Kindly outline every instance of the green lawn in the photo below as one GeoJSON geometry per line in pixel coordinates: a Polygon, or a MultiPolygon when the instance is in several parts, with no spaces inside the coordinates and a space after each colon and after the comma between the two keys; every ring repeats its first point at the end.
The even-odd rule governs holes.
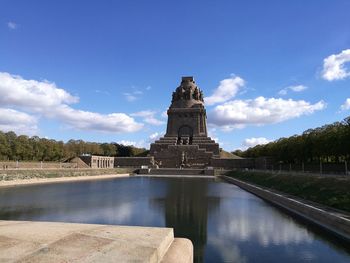
{"type": "Polygon", "coordinates": [[[227,175],[234,178],[268,188],[272,189],[318,203],[350,212],[350,178],[340,177],[328,177],[304,175],[290,175],[274,174],[244,171],[230,171],[227,175]]]}

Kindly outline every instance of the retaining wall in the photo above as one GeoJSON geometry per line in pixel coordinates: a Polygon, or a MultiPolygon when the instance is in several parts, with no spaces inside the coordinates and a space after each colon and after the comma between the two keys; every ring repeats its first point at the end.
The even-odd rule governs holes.
{"type": "Polygon", "coordinates": [[[220,176],[221,178],[238,186],[243,189],[252,193],[259,197],[287,210],[292,213],[297,215],[311,222],[320,226],[325,229],[350,242],[350,214],[323,206],[285,195],[248,183],[226,176],[220,176]]]}
{"type": "Polygon", "coordinates": [[[149,166],[153,164],[151,163],[154,162],[154,158],[152,157],[115,157],[114,162],[114,167],[138,167],[138,168],[145,165],[145,166],[149,166]]]}
{"type": "Polygon", "coordinates": [[[76,163],[70,163],[50,162],[38,162],[18,161],[20,162],[12,161],[1,161],[0,164],[0,170],[11,169],[51,169],[72,168],[76,168],[76,163]]]}
{"type": "Polygon", "coordinates": [[[255,163],[254,159],[249,158],[243,159],[238,159],[220,158],[212,158],[210,161],[210,166],[217,168],[232,169],[243,169],[245,168],[252,169],[255,167],[255,163]]]}

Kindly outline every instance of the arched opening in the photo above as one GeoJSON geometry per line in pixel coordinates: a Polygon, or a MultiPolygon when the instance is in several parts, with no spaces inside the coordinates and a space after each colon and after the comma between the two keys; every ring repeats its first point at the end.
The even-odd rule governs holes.
{"type": "Polygon", "coordinates": [[[178,137],[177,144],[180,145],[185,145],[192,144],[193,133],[193,129],[189,126],[188,125],[184,125],[180,127],[178,131],[178,137]]]}

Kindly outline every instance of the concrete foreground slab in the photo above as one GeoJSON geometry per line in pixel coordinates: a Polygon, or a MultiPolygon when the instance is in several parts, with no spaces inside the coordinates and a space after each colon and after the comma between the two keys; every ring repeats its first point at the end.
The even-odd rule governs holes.
{"type": "Polygon", "coordinates": [[[0,262],[163,262],[167,263],[180,262],[193,262],[193,247],[191,242],[187,239],[174,239],[173,228],[118,226],[48,222],[12,221],[0,221],[0,262]]]}

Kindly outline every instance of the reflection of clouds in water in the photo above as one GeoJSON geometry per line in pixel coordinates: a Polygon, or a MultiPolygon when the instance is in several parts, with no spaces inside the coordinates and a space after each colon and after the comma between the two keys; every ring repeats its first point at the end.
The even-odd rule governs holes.
{"type": "Polygon", "coordinates": [[[212,236],[209,236],[208,243],[209,244],[215,246],[220,252],[221,260],[224,262],[228,262],[243,263],[247,262],[247,258],[240,253],[240,249],[235,245],[228,246],[226,240],[212,236]]]}
{"type": "Polygon", "coordinates": [[[231,200],[222,203],[220,221],[218,231],[220,236],[229,239],[237,239],[240,241],[257,240],[260,245],[265,247],[271,245],[281,245],[305,243],[311,243],[313,240],[313,235],[304,228],[295,223],[291,218],[285,216],[281,216],[281,213],[277,211],[272,207],[264,205],[263,201],[257,202],[255,206],[251,202],[245,206],[232,207],[233,202],[231,200]]]}
{"type": "Polygon", "coordinates": [[[77,209],[67,209],[67,207],[62,207],[62,209],[57,209],[51,213],[40,217],[40,220],[49,220],[53,219],[61,221],[74,222],[94,223],[113,224],[124,224],[147,225],[152,225],[152,222],[159,222],[162,226],[164,223],[160,222],[161,216],[157,213],[148,209],[147,205],[143,201],[142,204],[133,202],[123,202],[125,203],[111,204],[106,204],[98,206],[88,206],[83,208],[77,209]],[[145,216],[141,217],[139,215],[141,210],[145,211],[145,216]]]}
{"type": "MultiPolygon", "coordinates": [[[[77,222],[94,222],[98,221],[103,217],[103,221],[112,223],[115,222],[121,222],[129,220],[132,216],[133,208],[132,204],[128,203],[122,203],[122,204],[112,207],[109,206],[91,207],[87,209],[82,208],[77,210],[69,210],[64,208],[56,210],[52,212],[53,215],[61,220],[69,220],[73,219],[77,222]]],[[[45,219],[52,216],[46,214],[40,219],[45,219]]]]}

